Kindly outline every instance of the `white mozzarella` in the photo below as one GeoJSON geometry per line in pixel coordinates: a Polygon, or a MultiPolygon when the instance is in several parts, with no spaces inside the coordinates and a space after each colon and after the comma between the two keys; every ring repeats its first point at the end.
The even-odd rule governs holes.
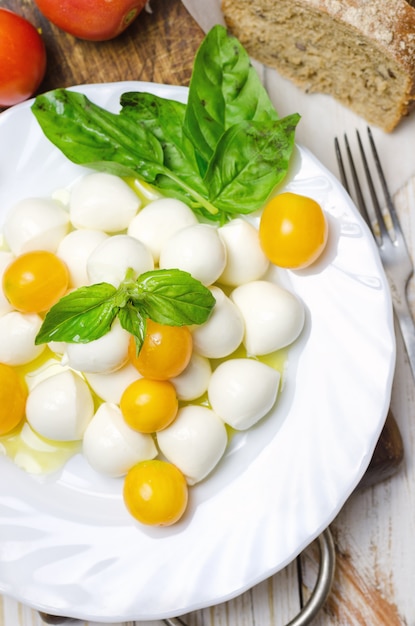
{"type": "Polygon", "coordinates": [[[262,362],[246,358],[226,360],[216,368],[211,377],[208,388],[208,399],[213,410],[228,424],[235,429],[242,430],[250,428],[268,413],[274,405],[278,394],[281,373],[262,362]]]}
{"type": "Polygon", "coordinates": [[[30,362],[39,356],[45,349],[45,344],[35,345],[35,339],[40,329],[43,320],[37,314],[31,313],[24,313],[12,311],[4,314],[0,318],[0,362],[14,366],[22,365],[30,362]]]}
{"type": "Polygon", "coordinates": [[[117,370],[109,373],[85,373],[86,379],[91,387],[98,397],[107,402],[119,404],[122,395],[127,386],[141,377],[138,371],[131,363],[128,363],[117,370]]]}
{"type": "Polygon", "coordinates": [[[188,483],[192,485],[202,480],[212,471],[222,457],[227,445],[227,432],[223,421],[210,409],[203,406],[189,405],[180,409],[176,418],[171,425],[157,433],[157,442],[162,453],[166,458],[180,469],[185,476],[188,483]]]}
{"type": "Polygon", "coordinates": [[[296,295],[284,288],[268,281],[254,281],[235,288],[231,293],[230,297],[240,311],[244,320],[245,326],[244,344],[249,355],[263,355],[280,349],[289,345],[297,339],[301,332],[304,325],[305,315],[304,305],[296,295]]]}
{"type": "Polygon", "coordinates": [[[70,279],[70,285],[75,288],[88,284],[89,280],[87,272],[87,259],[99,244],[108,238],[108,235],[102,231],[87,229],[82,229],[78,230],[74,230],[67,234],[61,241],[57,249],[57,256],[63,260],[68,268],[70,279]]]}
{"type": "Polygon", "coordinates": [[[120,283],[124,280],[127,270],[132,269],[137,276],[147,271],[154,269],[154,264],[152,255],[150,251],[143,243],[132,237],[127,235],[115,235],[108,238],[96,247],[90,255],[87,261],[87,271],[89,282],[94,283],[106,282],[118,287],[120,283]]]}
{"type": "Polygon", "coordinates": [[[158,263],[161,249],[167,240],[178,231],[188,226],[197,224],[198,220],[192,210],[183,202],[177,199],[167,198],[160,198],[150,203],[139,211],[137,215],[132,219],[128,227],[128,234],[143,242],[150,250],[153,256],[155,263],[158,263]]]}
{"type": "Polygon", "coordinates": [[[193,344],[195,351],[208,358],[222,358],[229,355],[237,349],[241,343],[244,335],[244,324],[241,314],[236,306],[225,294],[220,288],[213,286],[210,289],[216,300],[216,303],[208,320],[203,325],[192,327],[193,344]]]}
{"type": "Polygon", "coordinates": [[[141,201],[127,183],[117,176],[102,172],[95,172],[84,176],[73,186],[70,196],[69,208],[72,224],[77,228],[85,228],[101,230],[110,233],[120,232],[125,229],[140,207],[141,201]]]}
{"type": "Polygon", "coordinates": [[[65,342],[52,341],[47,343],[47,345],[50,350],[57,355],[61,356],[65,353],[67,345],[65,342]]]}
{"type": "Polygon", "coordinates": [[[70,370],[66,370],[42,380],[31,390],[28,396],[26,408],[27,419],[31,427],[39,434],[48,439],[59,441],[72,441],[81,439],[88,424],[93,417],[94,407],[92,395],[86,382],[77,374],[70,370]]]}
{"type": "Polygon", "coordinates": [[[61,239],[66,235],[69,229],[69,214],[60,203],[50,198],[27,198],[14,205],[6,217],[3,229],[5,239],[12,252],[16,255],[35,250],[43,250],[55,252],[61,239]]]}
{"type": "Polygon", "coordinates": [[[141,461],[155,458],[157,454],[157,449],[151,435],[140,433],[130,428],[126,423],[118,406],[112,403],[103,403],[98,409],[89,424],[84,434],[83,443],[83,453],[86,459],[93,469],[102,474],[113,477],[119,477],[125,475],[132,466],[141,461]]]}
{"type": "Polygon", "coordinates": [[[128,361],[128,347],[131,335],[121,327],[119,321],[115,319],[109,332],[97,339],[86,343],[68,343],[64,357],[63,363],[79,371],[86,372],[99,373],[112,372],[123,366],[128,361]]]}
{"type": "MultiPolygon", "coordinates": [[[[15,255],[8,251],[0,250],[0,286],[2,283],[2,279],[4,271],[11,261],[15,260],[15,255]]],[[[4,294],[3,289],[0,289],[0,316],[4,314],[13,310],[12,306],[9,302],[4,294]]]]}
{"type": "Polygon", "coordinates": [[[188,365],[184,371],[178,376],[171,379],[171,382],[174,384],[178,398],[187,401],[197,399],[206,392],[211,373],[211,366],[208,359],[194,352],[188,365]]]}
{"type": "Polygon", "coordinates": [[[206,286],[213,284],[221,274],[226,264],[226,251],[225,246],[218,234],[218,229],[210,225],[198,223],[180,230],[171,236],[161,248],[159,263],[160,268],[177,268],[188,272],[206,286]]]}
{"type": "Polygon", "coordinates": [[[224,270],[219,278],[219,282],[225,285],[235,286],[259,279],[265,274],[269,267],[269,261],[261,249],[257,228],[243,219],[239,218],[232,220],[223,226],[219,228],[219,234],[225,245],[227,261],[224,270]]]}

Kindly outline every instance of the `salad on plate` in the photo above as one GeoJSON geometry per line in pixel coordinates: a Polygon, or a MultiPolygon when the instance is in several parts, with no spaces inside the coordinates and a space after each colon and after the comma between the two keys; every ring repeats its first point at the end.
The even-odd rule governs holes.
{"type": "MultiPolygon", "coordinates": [[[[14,501],[5,530],[22,527],[30,538],[38,526],[46,528],[42,549],[52,557],[47,566],[38,565],[36,540],[24,543],[34,565],[30,573],[19,570],[23,601],[51,612],[87,619],[103,619],[99,601],[115,571],[124,583],[125,595],[109,595],[104,619],[151,619],[175,615],[231,597],[285,565],[329,523],[365,469],[386,415],[387,401],[375,391],[391,384],[394,347],[390,300],[383,273],[362,221],[340,186],[304,148],[294,145],[298,114],[280,119],[243,48],[218,25],[208,33],[197,54],[189,90],[140,83],[77,87],[52,91],[11,112],[34,128],[35,148],[29,146],[23,169],[27,184],[22,191],[13,182],[1,200],[13,198],[2,218],[0,348],[1,397],[0,425],[4,467],[11,478],[0,495],[0,514],[14,501]],[[73,575],[84,597],[63,583],[58,565],[70,549],[73,575]],[[156,606],[150,593],[152,577],[160,575],[171,591],[156,606]],[[234,565],[221,576],[209,577],[212,558],[234,565]],[[183,592],[181,581],[190,569],[200,574],[183,592]],[[363,400],[366,416],[358,423],[351,418],[363,400]],[[378,364],[376,379],[364,364],[370,360],[378,364]],[[33,173],[52,164],[40,182],[33,173]],[[365,312],[356,325],[356,301],[365,312]],[[255,560],[246,556],[255,545],[255,560]],[[127,573],[134,569],[134,587],[127,573]]],[[[6,567],[0,578],[2,589],[16,596],[15,574],[6,567]]]]}

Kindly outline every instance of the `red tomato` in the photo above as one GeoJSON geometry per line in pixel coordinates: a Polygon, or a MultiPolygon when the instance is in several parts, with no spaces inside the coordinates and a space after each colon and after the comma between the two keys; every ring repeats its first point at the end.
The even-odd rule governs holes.
{"type": "Polygon", "coordinates": [[[37,90],[44,76],[46,69],[46,53],[43,41],[39,33],[33,25],[22,17],[4,8],[0,8],[0,106],[5,107],[14,105],[27,99],[37,90]]]}
{"type": "Polygon", "coordinates": [[[35,0],[39,9],[45,17],[61,29],[81,39],[100,41],[114,38],[126,29],[144,8],[147,0],[35,0]]]}

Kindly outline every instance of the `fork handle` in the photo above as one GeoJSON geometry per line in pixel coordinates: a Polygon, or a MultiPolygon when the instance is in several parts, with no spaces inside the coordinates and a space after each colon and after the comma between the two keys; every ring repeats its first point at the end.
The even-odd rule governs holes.
{"type": "Polygon", "coordinates": [[[402,337],[408,358],[414,381],[415,381],[415,324],[406,296],[406,289],[403,294],[401,290],[397,289],[395,284],[391,281],[390,282],[394,311],[399,324],[402,337]]]}

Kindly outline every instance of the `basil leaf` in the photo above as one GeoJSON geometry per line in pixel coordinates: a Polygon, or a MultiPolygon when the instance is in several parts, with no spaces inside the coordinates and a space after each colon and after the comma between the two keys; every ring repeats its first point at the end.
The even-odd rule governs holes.
{"type": "Polygon", "coordinates": [[[146,330],[146,318],[132,303],[128,303],[119,311],[118,316],[121,326],[135,337],[135,340],[138,354],[144,341],[146,330]]]}
{"type": "Polygon", "coordinates": [[[185,129],[207,166],[210,159],[222,134],[233,125],[245,120],[277,120],[278,115],[252,64],[246,51],[236,38],[228,35],[226,29],[220,25],[216,25],[207,34],[196,55],[189,87],[189,94],[185,120],[185,129]]]}
{"type": "Polygon", "coordinates": [[[248,121],[235,125],[225,132],[218,144],[216,151],[210,163],[206,176],[206,182],[211,194],[210,199],[220,210],[231,214],[250,213],[261,207],[277,185],[286,175],[294,143],[294,135],[299,116],[295,114],[279,120],[260,122],[248,121]]]}
{"type": "Polygon", "coordinates": [[[82,287],[66,295],[53,306],[46,315],[35,341],[36,345],[53,341],[60,341],[74,343],[86,343],[99,338],[109,331],[119,309],[114,302],[118,290],[107,282],[94,285],[82,287]]]}
{"type": "Polygon", "coordinates": [[[146,181],[152,183],[163,169],[163,151],[157,139],[143,127],[135,124],[94,104],[83,94],[62,89],[57,89],[36,97],[31,108],[47,138],[53,143],[74,163],[87,165],[94,169],[109,171],[118,175],[129,176],[138,174],[146,181]]]}
{"type": "Polygon", "coordinates": [[[31,107],[45,135],[74,163],[86,165],[91,168],[121,176],[139,176],[145,181],[160,187],[171,188],[171,194],[181,198],[192,199],[196,207],[203,206],[203,213],[208,215],[217,213],[217,209],[211,205],[207,199],[207,193],[202,183],[193,176],[188,185],[185,177],[164,165],[164,155],[162,145],[155,135],[147,129],[145,125],[135,123],[127,116],[113,114],[94,104],[82,94],[61,89],[38,96],[31,107]],[[193,186],[196,181],[201,188],[202,194],[193,186]],[[172,180],[166,184],[167,178],[172,180]],[[162,182],[157,182],[160,177],[162,182]]]}
{"type": "Polygon", "coordinates": [[[137,281],[135,293],[130,292],[132,300],[136,306],[143,305],[147,316],[157,323],[179,326],[183,325],[202,324],[208,319],[215,303],[215,299],[210,290],[188,273],[177,269],[167,269],[150,271],[141,275],[137,281]]]}
{"type": "Polygon", "coordinates": [[[144,92],[128,92],[121,95],[121,116],[127,117],[133,122],[141,125],[156,137],[163,149],[164,161],[166,168],[177,175],[178,180],[160,173],[155,182],[158,188],[169,195],[182,200],[198,213],[211,219],[213,213],[212,208],[205,210],[203,206],[195,197],[195,191],[203,198],[208,199],[208,192],[200,175],[199,168],[193,144],[185,134],[183,128],[186,105],[182,103],[144,92]],[[185,188],[191,188],[190,192],[185,188]]]}
{"type": "MultiPolygon", "coordinates": [[[[164,158],[164,164],[168,169],[177,173],[185,182],[207,198],[207,191],[200,175],[193,144],[184,133],[183,128],[186,105],[180,102],[160,97],[149,93],[135,92],[122,93],[120,102],[122,107],[121,116],[127,117],[135,123],[139,124],[156,137],[162,147],[164,158]]],[[[172,188],[177,190],[177,186],[170,178],[160,176],[158,180],[158,185],[166,189],[172,188]]]]}

